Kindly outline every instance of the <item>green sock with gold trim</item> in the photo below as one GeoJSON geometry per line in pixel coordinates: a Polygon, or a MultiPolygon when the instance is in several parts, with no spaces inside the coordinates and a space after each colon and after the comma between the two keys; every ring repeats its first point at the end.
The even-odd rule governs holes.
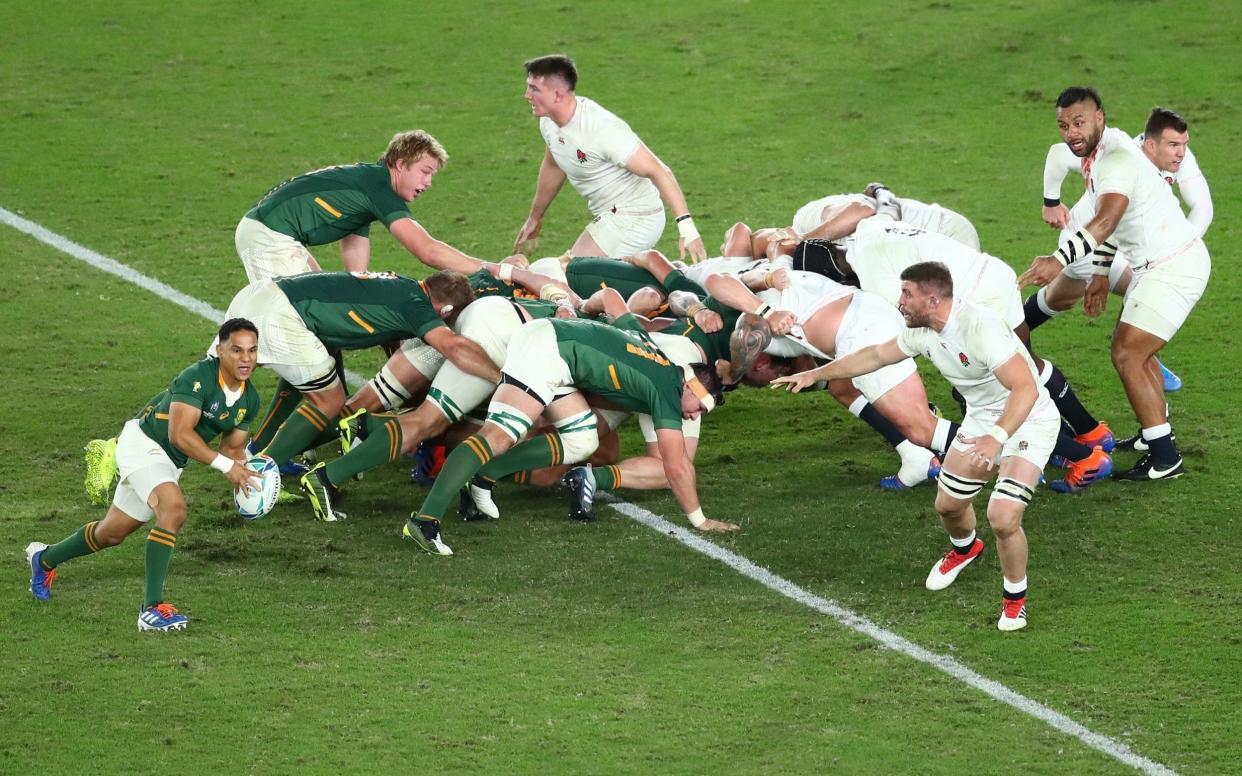
{"type": "Polygon", "coordinates": [[[99,522],[95,521],[84,525],[71,535],[54,545],[50,546],[43,551],[40,560],[45,570],[49,570],[68,560],[97,552],[100,548],[96,543],[93,535],[99,522]]]}

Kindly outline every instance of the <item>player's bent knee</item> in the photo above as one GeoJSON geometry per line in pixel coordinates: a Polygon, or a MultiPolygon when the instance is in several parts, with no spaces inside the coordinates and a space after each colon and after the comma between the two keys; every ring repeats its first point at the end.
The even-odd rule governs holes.
{"type": "Polygon", "coordinates": [[[953,499],[968,502],[978,494],[986,484],[986,480],[960,474],[943,469],[937,478],[938,494],[937,503],[939,504],[941,494],[947,499],[953,499]]]}
{"type": "Polygon", "coordinates": [[[502,435],[509,440],[509,445],[514,444],[523,438],[533,425],[533,418],[514,406],[500,402],[492,402],[488,409],[487,422],[482,429],[482,433],[493,433],[502,435]]]}
{"type": "Polygon", "coordinates": [[[368,384],[376,395],[383,409],[390,411],[398,409],[411,398],[411,393],[400,381],[386,362],[368,384]]]}
{"type": "Polygon", "coordinates": [[[561,463],[577,463],[587,460],[599,446],[599,438],[596,419],[593,411],[589,409],[585,411],[556,422],[555,426],[561,441],[563,456],[561,463]]]}

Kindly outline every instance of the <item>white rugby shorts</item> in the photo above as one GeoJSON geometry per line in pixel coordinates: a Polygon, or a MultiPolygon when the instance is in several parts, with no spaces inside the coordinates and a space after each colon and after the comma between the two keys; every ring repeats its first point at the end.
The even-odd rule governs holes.
{"type": "Polygon", "coordinates": [[[1211,272],[1210,256],[1203,242],[1197,239],[1183,253],[1147,269],[1136,269],[1123,304],[1120,321],[1152,334],[1167,342],[1176,334],[1204,292],[1211,272]]]}
{"type": "Polygon", "coordinates": [[[586,229],[605,257],[623,257],[639,253],[654,248],[662,236],[665,225],[665,212],[661,209],[654,213],[643,215],[633,215],[606,211],[595,216],[586,229]]]}
{"type": "MultiPolygon", "coordinates": [[[[900,335],[905,326],[904,320],[898,311],[879,297],[866,292],[857,292],[852,296],[850,305],[842,319],[836,335],[836,358],[840,358],[870,345],[886,342],[900,335]]],[[[870,373],[853,378],[852,383],[872,404],[918,370],[912,358],[907,358],[896,364],[889,365],[870,373]]]]}
{"type": "MultiPolygon", "coordinates": [[[[504,365],[512,337],[523,325],[523,318],[513,303],[503,297],[483,297],[472,302],[463,309],[453,326],[457,333],[479,344],[498,368],[504,365]]],[[[428,398],[452,422],[456,422],[466,413],[483,403],[495,390],[497,384],[463,371],[449,361],[436,373],[428,398]]]]}
{"type": "Polygon", "coordinates": [[[249,282],[304,273],[314,270],[311,264],[312,256],[306,247],[290,236],[274,231],[259,221],[243,216],[235,231],[235,246],[244,267],[249,282]]]}
{"type": "Polygon", "coordinates": [[[307,327],[286,296],[271,279],[252,283],[240,291],[229,305],[226,318],[243,317],[254,323],[259,333],[259,364],[270,368],[295,387],[316,386],[315,390],[327,390],[341,384],[339,375],[325,384],[324,379],[335,372],[335,360],[320,340],[307,327]]]}
{"type": "Polygon", "coordinates": [[[125,425],[117,440],[116,459],[120,477],[111,504],[133,519],[146,524],[156,515],[148,502],[155,488],[164,483],[177,483],[183,470],[175,465],[161,446],[143,432],[137,419],[131,419],[125,425]]]}

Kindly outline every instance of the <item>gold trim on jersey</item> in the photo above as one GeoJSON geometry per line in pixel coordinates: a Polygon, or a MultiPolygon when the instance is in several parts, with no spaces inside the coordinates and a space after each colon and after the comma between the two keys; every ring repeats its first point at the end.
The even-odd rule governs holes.
{"type": "Polygon", "coordinates": [[[615,367],[615,365],[611,364],[608,367],[608,372],[611,379],[614,385],[615,389],[621,390],[621,387],[615,367]]]}
{"type": "Polygon", "coordinates": [[[342,213],[333,207],[323,199],[320,197],[316,197],[313,201],[336,218],[342,218],[342,213]]]}
{"type": "Polygon", "coordinates": [[[365,321],[351,309],[347,314],[352,320],[369,333],[374,333],[375,329],[365,321]]]}

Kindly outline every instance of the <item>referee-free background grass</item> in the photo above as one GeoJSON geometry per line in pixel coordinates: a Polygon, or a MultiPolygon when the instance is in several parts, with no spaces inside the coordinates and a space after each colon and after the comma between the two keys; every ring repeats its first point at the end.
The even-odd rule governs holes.
{"type": "MultiPolygon", "coordinates": [[[[706,425],[698,475],[707,514],[744,525],[719,543],[1185,773],[1239,772],[1239,610],[1236,362],[1239,171],[1239,26],[1227,7],[1211,3],[853,3],[683,2],[674,8],[628,4],[297,4],[216,3],[161,11],[139,2],[9,4],[1,8],[0,204],[223,309],[245,280],[231,243],[237,218],[277,181],[322,165],[374,159],[394,131],[421,126],[438,136],[453,158],[412,212],[433,234],[486,259],[505,255],[528,207],[543,146],[522,95],[524,58],[554,50],[572,53],[581,68],[580,92],[623,116],[676,172],[711,251],[731,222],[783,226],[806,200],[882,180],[900,192],[967,213],[988,250],[1020,269],[1056,240],[1039,219],[1042,157],[1057,138],[1052,100],[1067,83],[1099,87],[1111,122],[1135,133],[1155,103],[1183,111],[1217,208],[1207,242],[1217,264],[1211,287],[1165,357],[1188,383],[1170,402],[1189,475],[1150,487],[1105,483],[1075,498],[1040,491],[1025,520],[1031,547],[1031,627],[1011,636],[994,630],[1000,574],[992,548],[951,589],[931,595],[921,580],[946,543],[927,487],[892,495],[875,487],[896,461],[879,439],[826,397],[738,391],[706,425]]],[[[29,540],[54,542],[102,513],[81,494],[81,445],[113,433],[209,342],[212,324],[9,229],[0,229],[6,300],[0,307],[0,504],[0,619],[0,771],[294,771],[1023,773],[1124,772],[1127,767],[763,588],[604,507],[593,525],[568,522],[559,495],[501,487],[502,521],[487,525],[446,524],[454,559],[420,556],[398,540],[401,521],[424,495],[396,464],[349,488],[349,523],[315,524],[295,505],[254,524],[239,520],[219,474],[192,465],[183,479],[191,510],[170,574],[167,596],[192,618],[187,633],[140,636],[133,625],[142,588],[143,538],[64,566],[51,603],[30,599],[20,551],[29,540]]],[[[1095,411],[1124,434],[1136,426],[1107,357],[1116,300],[1101,321],[1070,313],[1036,333],[1036,345],[1060,365],[1095,411]]],[[[588,218],[582,201],[566,189],[545,220],[546,252],[567,248],[588,218]]],[[[373,266],[419,274],[417,263],[377,228],[373,266]]],[[[636,503],[680,521],[669,495],[627,493],[636,503]]],[[[933,399],[952,408],[942,381],[924,371],[933,399]]],[[[379,357],[355,353],[350,367],[369,375],[379,357]]],[[[340,267],[330,246],[315,252],[325,267],[340,267]]]]}

